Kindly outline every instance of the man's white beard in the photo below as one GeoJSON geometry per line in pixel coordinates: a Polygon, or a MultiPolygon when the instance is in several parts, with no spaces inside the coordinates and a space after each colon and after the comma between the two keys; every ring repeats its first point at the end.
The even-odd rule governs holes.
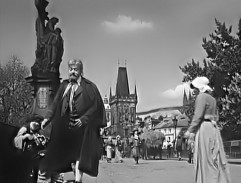
{"type": "Polygon", "coordinates": [[[69,78],[70,83],[71,82],[75,82],[79,79],[80,75],[79,77],[71,76],[69,78]]]}

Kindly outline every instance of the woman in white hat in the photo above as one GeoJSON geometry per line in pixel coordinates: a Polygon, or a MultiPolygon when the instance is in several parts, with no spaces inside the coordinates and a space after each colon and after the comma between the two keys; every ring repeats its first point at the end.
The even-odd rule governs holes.
{"type": "Polygon", "coordinates": [[[195,110],[193,118],[191,123],[185,135],[190,138],[193,138],[195,135],[194,159],[195,173],[195,183],[229,183],[230,181],[229,173],[227,163],[223,146],[223,142],[216,122],[218,121],[218,116],[216,100],[212,95],[212,89],[209,85],[209,80],[205,77],[196,77],[191,83],[191,87],[197,95],[195,103],[195,110]]]}
{"type": "Polygon", "coordinates": [[[134,128],[132,132],[133,132],[133,136],[131,142],[132,154],[132,158],[133,156],[135,163],[136,161],[136,164],[140,163],[138,162],[140,157],[140,149],[141,141],[139,136],[140,134],[139,130],[136,128],[134,128]]]}

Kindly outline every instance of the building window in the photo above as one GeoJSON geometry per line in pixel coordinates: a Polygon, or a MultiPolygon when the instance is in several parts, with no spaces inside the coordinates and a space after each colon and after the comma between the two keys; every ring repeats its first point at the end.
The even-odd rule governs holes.
{"type": "Polygon", "coordinates": [[[106,98],[104,98],[104,104],[108,104],[108,99],[106,98]]]}

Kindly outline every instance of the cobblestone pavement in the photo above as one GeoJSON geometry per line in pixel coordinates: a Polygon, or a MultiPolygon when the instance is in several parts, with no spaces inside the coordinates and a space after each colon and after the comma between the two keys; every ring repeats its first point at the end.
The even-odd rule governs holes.
{"type": "MultiPolygon", "coordinates": [[[[99,174],[97,178],[94,178],[84,174],[83,183],[161,183],[159,182],[168,183],[193,183],[193,164],[188,164],[186,160],[180,161],[175,160],[177,159],[163,160],[140,160],[140,162],[137,166],[132,159],[124,159],[124,163],[108,163],[101,159],[99,169],[99,174]]],[[[232,179],[232,183],[240,183],[241,177],[241,164],[229,164],[232,179]]],[[[73,179],[73,173],[71,172],[65,174],[65,179],[73,179]]]]}

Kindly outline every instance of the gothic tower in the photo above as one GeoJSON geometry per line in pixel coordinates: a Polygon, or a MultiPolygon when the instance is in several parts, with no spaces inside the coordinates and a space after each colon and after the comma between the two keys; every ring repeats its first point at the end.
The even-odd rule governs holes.
{"type": "Polygon", "coordinates": [[[126,67],[119,67],[118,70],[118,75],[117,79],[115,95],[112,96],[112,93],[110,88],[110,93],[109,100],[111,111],[111,134],[114,135],[119,135],[122,137],[128,137],[136,120],[136,114],[137,96],[137,92],[136,87],[135,85],[135,90],[133,94],[130,94],[129,87],[127,72],[127,71],[126,67]]]}
{"type": "Polygon", "coordinates": [[[188,101],[187,95],[185,89],[184,90],[183,102],[183,106],[187,106],[189,103],[189,99],[188,101]]]}

